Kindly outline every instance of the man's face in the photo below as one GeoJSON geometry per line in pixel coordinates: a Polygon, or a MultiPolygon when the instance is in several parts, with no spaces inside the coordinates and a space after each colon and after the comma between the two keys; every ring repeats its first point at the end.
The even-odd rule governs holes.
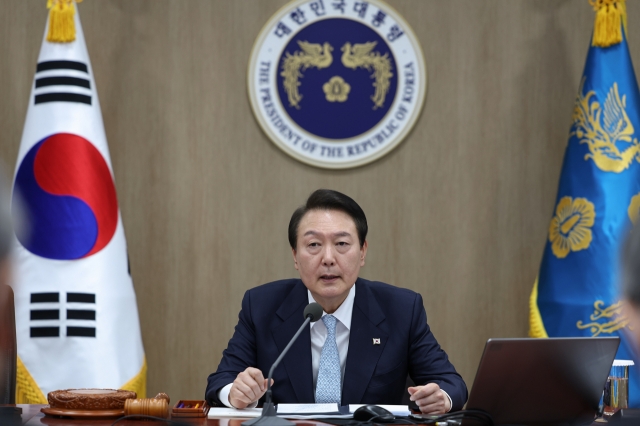
{"type": "Polygon", "coordinates": [[[295,265],[305,286],[310,290],[315,300],[329,313],[335,311],[345,299],[358,276],[360,268],[364,266],[367,247],[366,241],[361,249],[354,220],[346,213],[336,210],[311,210],[305,214],[300,222],[297,232],[297,245],[293,252],[295,265]]]}

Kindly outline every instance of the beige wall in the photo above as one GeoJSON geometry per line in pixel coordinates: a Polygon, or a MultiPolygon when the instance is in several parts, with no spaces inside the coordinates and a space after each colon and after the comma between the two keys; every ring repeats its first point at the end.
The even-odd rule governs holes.
{"type": "MultiPolygon", "coordinates": [[[[414,131],[394,152],[371,165],[348,171],[325,171],[301,164],[281,152],[261,132],[252,115],[246,93],[246,68],[253,42],[263,24],[286,0],[85,0],[79,7],[102,107],[128,245],[149,369],[149,393],[166,391],[174,398],[202,398],[207,375],[215,369],[236,321],[244,290],[267,281],[296,275],[285,235],[289,216],[314,188],[329,187],[348,193],[361,204],[370,223],[369,254],[362,276],[421,291],[434,333],[470,386],[486,339],[527,335],[528,296],[538,269],[554,200],[572,109],[588,47],[594,14],[586,0],[388,0],[412,26],[424,49],[429,77],[426,105],[414,131]]],[[[0,156],[13,171],[46,16],[45,1],[2,0],[0,23],[0,156]]],[[[629,3],[631,56],[640,61],[640,4],[629,3]]]]}

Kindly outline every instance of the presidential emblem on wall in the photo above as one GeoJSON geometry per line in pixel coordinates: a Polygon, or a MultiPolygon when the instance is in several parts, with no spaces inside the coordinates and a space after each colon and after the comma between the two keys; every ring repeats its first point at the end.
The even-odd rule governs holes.
{"type": "Polygon", "coordinates": [[[296,0],[285,5],[269,20],[260,33],[252,51],[248,73],[248,88],[252,109],[262,129],[277,146],[299,161],[322,168],[341,169],[364,165],[383,156],[392,150],[406,137],[419,117],[425,99],[427,80],[424,59],[417,39],[404,19],[387,4],[379,0],[360,1],[352,0],[296,0]]]}

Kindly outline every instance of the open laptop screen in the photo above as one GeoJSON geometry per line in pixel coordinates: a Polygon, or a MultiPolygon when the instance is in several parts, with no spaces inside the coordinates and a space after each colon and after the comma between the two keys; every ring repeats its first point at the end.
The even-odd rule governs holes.
{"type": "Polygon", "coordinates": [[[593,421],[613,361],[620,341],[619,337],[591,338],[558,338],[536,339],[523,338],[509,339],[488,339],[476,375],[466,408],[483,410],[491,414],[496,424],[565,424],[570,425],[589,424],[593,421]]]}

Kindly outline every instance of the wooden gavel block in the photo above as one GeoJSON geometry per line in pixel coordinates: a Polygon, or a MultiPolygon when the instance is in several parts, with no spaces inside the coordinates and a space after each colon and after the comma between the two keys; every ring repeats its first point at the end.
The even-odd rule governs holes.
{"type": "Polygon", "coordinates": [[[143,415],[164,418],[169,418],[169,403],[170,399],[168,395],[164,393],[160,393],[153,398],[135,399],[126,399],[124,409],[125,415],[143,415]]]}

